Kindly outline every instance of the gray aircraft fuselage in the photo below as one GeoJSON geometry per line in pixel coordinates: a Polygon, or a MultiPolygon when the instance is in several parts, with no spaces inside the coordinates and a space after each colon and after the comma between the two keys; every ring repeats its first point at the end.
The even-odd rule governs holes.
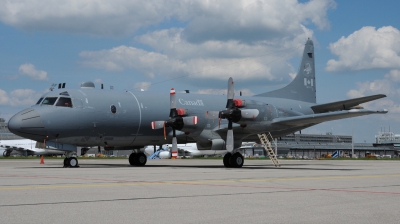
{"type": "MultiPolygon", "coordinates": [[[[147,145],[160,145],[170,143],[171,133],[165,141],[163,134],[163,129],[152,130],[150,125],[152,121],[168,119],[169,113],[169,94],[142,91],[138,92],[110,90],[82,89],[78,90],[70,89],[57,89],[46,94],[41,98],[52,97],[65,97],[65,91],[72,102],[72,107],[38,104],[19,113],[21,117],[19,124],[10,124],[21,126],[18,135],[38,141],[54,141],[81,146],[140,147],[147,145]],[[110,110],[113,105],[116,109],[115,114],[110,110]]],[[[264,97],[236,97],[245,101],[245,108],[259,109],[260,114],[254,119],[243,119],[236,125],[235,134],[237,140],[262,132],[268,131],[272,132],[281,131],[286,127],[269,125],[274,118],[312,114],[311,103],[284,99],[264,97]]],[[[191,128],[186,128],[185,133],[181,132],[178,136],[178,142],[206,142],[210,136],[206,136],[202,140],[201,131],[206,130],[218,130],[218,117],[207,119],[205,115],[207,111],[218,111],[225,108],[226,96],[222,95],[213,95],[177,93],[177,108],[183,108],[188,110],[188,116],[198,116],[199,120],[198,124],[191,128]]],[[[299,130],[305,127],[297,127],[293,129],[289,129],[289,133],[299,130]]],[[[222,119],[221,129],[227,125],[222,119]]],[[[224,138],[223,134],[218,138],[224,138]]],[[[167,132],[172,131],[167,128],[167,132]]]]}

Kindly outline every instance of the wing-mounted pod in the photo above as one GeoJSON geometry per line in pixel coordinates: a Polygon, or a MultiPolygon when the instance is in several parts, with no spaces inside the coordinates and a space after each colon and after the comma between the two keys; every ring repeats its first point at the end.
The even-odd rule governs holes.
{"type": "Polygon", "coordinates": [[[173,132],[172,147],[172,151],[177,151],[177,145],[176,130],[183,131],[185,127],[195,126],[198,122],[198,117],[196,116],[188,116],[188,110],[186,109],[180,108],[176,108],[176,93],[173,87],[170,92],[170,112],[169,119],[165,121],[155,121],[151,122],[151,125],[152,129],[159,129],[164,128],[164,137],[166,140],[166,127],[171,127],[173,132]]]}
{"type": "Polygon", "coordinates": [[[226,109],[218,112],[214,111],[206,111],[206,118],[209,119],[215,118],[217,112],[219,120],[224,119],[228,119],[228,128],[226,140],[226,149],[230,152],[232,152],[234,148],[234,137],[232,127],[232,123],[237,123],[243,119],[255,119],[259,113],[259,109],[239,109],[245,107],[246,105],[245,101],[240,99],[234,99],[234,83],[232,78],[230,77],[228,81],[228,89],[226,109]]]}

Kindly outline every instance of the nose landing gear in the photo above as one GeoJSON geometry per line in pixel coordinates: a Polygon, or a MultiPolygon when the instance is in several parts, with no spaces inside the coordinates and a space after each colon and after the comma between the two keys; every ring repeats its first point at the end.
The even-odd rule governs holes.
{"type": "Polygon", "coordinates": [[[68,157],[64,159],[64,166],[63,166],[64,168],[71,167],[79,167],[78,163],[78,159],[75,157],[68,157]]]}

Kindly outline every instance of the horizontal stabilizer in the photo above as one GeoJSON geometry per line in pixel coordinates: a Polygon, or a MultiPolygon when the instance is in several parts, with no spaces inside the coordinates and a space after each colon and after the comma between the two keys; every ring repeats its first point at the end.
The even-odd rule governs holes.
{"type": "Polygon", "coordinates": [[[371,114],[385,114],[389,111],[385,110],[380,110],[376,111],[363,109],[350,109],[352,110],[348,110],[316,114],[298,116],[283,118],[277,118],[272,121],[272,124],[292,126],[305,126],[318,124],[323,122],[341,119],[354,117],[366,115],[371,114]]]}
{"type": "Polygon", "coordinates": [[[348,110],[355,106],[359,105],[359,104],[367,102],[386,97],[386,95],[382,94],[377,94],[379,95],[375,95],[358,98],[340,101],[325,104],[321,104],[317,105],[311,107],[315,113],[323,113],[333,111],[344,110],[348,110]]]}

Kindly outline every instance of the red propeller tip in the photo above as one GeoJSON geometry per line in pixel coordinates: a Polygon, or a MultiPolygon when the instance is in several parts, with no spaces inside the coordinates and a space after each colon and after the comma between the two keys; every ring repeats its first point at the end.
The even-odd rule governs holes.
{"type": "Polygon", "coordinates": [[[173,94],[175,94],[175,89],[173,88],[171,88],[170,92],[171,96],[173,94]]]}

